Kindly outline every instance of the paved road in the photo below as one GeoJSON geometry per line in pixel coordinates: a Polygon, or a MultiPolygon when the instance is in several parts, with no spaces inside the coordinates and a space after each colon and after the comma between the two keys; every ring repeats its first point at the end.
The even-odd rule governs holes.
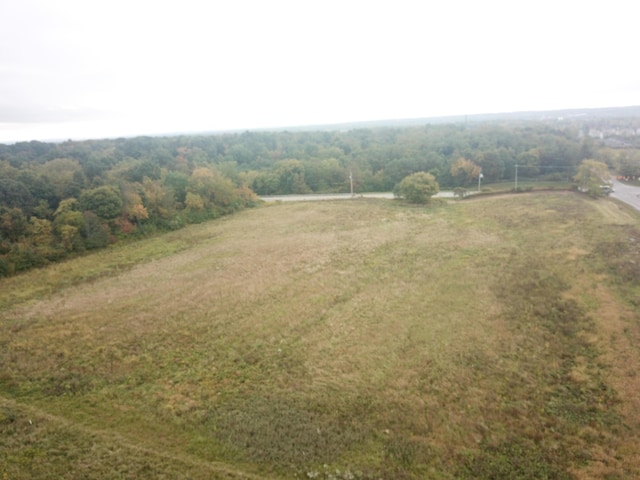
{"type": "Polygon", "coordinates": [[[635,209],[640,210],[640,187],[631,186],[620,182],[614,179],[613,184],[613,188],[615,190],[611,193],[611,197],[615,198],[628,204],[635,208],[635,209]]]}
{"type": "MultiPolygon", "coordinates": [[[[355,194],[353,197],[349,194],[317,194],[295,195],[265,196],[259,197],[264,201],[270,202],[273,201],[306,201],[329,200],[345,200],[353,198],[380,198],[393,199],[394,197],[393,192],[384,192],[380,193],[369,193],[355,194]]],[[[433,197],[453,197],[453,192],[443,191],[433,197]]]]}
{"type": "MultiPolygon", "coordinates": [[[[357,194],[352,197],[350,194],[318,194],[296,195],[264,196],[260,197],[263,200],[268,202],[283,201],[308,201],[331,200],[347,200],[353,198],[382,198],[393,199],[394,195],[390,192],[384,192],[380,193],[369,193],[357,194]]],[[[640,187],[631,186],[615,180],[613,182],[614,191],[610,196],[630,205],[640,211],[640,187]]],[[[435,197],[449,198],[454,196],[452,191],[443,191],[438,193],[435,197]]]]}

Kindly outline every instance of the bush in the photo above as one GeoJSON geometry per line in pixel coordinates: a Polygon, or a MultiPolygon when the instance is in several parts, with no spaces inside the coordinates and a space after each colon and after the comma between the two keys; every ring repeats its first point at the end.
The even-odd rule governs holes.
{"type": "Polygon", "coordinates": [[[395,196],[400,196],[412,203],[419,203],[423,204],[429,202],[432,196],[439,192],[439,186],[433,175],[426,172],[417,172],[406,177],[398,184],[394,190],[395,196]]]}

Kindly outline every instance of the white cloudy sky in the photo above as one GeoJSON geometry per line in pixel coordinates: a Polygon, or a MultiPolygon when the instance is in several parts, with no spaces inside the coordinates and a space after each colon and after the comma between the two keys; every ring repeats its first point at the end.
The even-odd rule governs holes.
{"type": "Polygon", "coordinates": [[[383,0],[0,0],[0,141],[97,138],[141,134],[289,126],[367,120],[510,111],[634,105],[640,104],[640,43],[636,37],[638,18],[635,3],[628,0],[591,1],[553,0],[443,0],[433,1],[383,0]]]}

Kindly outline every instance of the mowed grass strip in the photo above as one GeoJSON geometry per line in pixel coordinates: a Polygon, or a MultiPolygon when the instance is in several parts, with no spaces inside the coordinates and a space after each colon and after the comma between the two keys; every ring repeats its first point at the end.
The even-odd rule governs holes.
{"type": "MultiPolygon", "coordinates": [[[[72,430],[107,432],[158,456],[144,473],[134,456],[129,471],[153,479],[166,462],[215,466],[223,474],[269,475],[282,478],[630,478],[640,474],[636,382],[621,377],[632,376],[640,362],[633,339],[640,338],[635,302],[640,281],[635,270],[617,258],[622,249],[633,256],[639,236],[637,215],[611,202],[561,192],[490,197],[419,207],[389,201],[367,200],[272,205],[102,253],[91,267],[90,256],[2,282],[3,308],[0,312],[0,391],[6,399],[2,428],[13,431],[0,464],[8,478],[46,477],[40,470],[27,469],[30,462],[49,458],[70,478],[86,478],[87,446],[86,434],[74,444],[72,430]],[[64,420],[43,437],[64,435],[65,450],[74,458],[49,454],[50,444],[25,458],[25,446],[34,443],[31,433],[14,425],[29,409],[64,420]],[[89,269],[88,281],[80,281],[83,269],[89,269]]],[[[109,448],[108,436],[95,435],[89,440],[94,449],[109,448]]],[[[105,456],[95,455],[96,471],[104,471],[105,456]]]]}

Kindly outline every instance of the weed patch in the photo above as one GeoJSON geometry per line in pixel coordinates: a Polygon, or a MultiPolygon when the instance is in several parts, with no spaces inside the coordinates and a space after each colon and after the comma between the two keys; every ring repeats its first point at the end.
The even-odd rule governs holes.
{"type": "Polygon", "coordinates": [[[613,226],[611,234],[612,239],[599,243],[596,247],[594,255],[601,263],[603,270],[611,274],[614,281],[621,283],[630,283],[633,285],[640,285],[640,231],[632,226],[624,225],[622,226],[613,226]]]}
{"type": "Polygon", "coordinates": [[[481,480],[488,479],[533,480],[571,480],[575,477],[566,471],[568,465],[566,452],[560,447],[545,448],[533,442],[524,440],[520,438],[510,438],[509,440],[496,446],[488,445],[483,445],[480,454],[471,454],[464,459],[463,467],[459,472],[460,478],[464,478],[481,480]]]}
{"type": "Polygon", "coordinates": [[[518,428],[529,433],[520,437],[520,444],[512,439],[500,445],[484,447],[482,455],[473,455],[473,467],[487,472],[487,476],[478,478],[569,478],[566,466],[588,461],[592,454],[577,433],[585,427],[614,431],[621,426],[621,420],[615,409],[619,399],[606,380],[602,367],[597,360],[599,355],[593,345],[584,340],[594,329],[594,322],[576,301],[565,295],[571,284],[560,272],[541,268],[536,258],[523,253],[510,259],[508,271],[497,285],[496,290],[505,307],[504,313],[520,339],[517,351],[521,352],[512,368],[533,381],[504,383],[511,387],[500,394],[506,398],[527,398],[526,418],[529,424],[538,426],[529,431],[523,424],[518,428]],[[527,351],[532,352],[537,342],[544,347],[544,357],[532,362],[526,360],[527,351]],[[525,453],[522,462],[526,469],[521,471],[512,459],[525,453]],[[582,376],[574,374],[577,363],[581,366],[582,376]],[[532,442],[525,446],[522,441],[532,442]]]}
{"type": "MultiPolygon", "coordinates": [[[[246,399],[227,402],[210,411],[211,434],[219,441],[228,444],[239,455],[239,460],[285,466],[315,465],[335,462],[339,463],[344,453],[356,449],[363,444],[372,432],[372,425],[367,425],[366,418],[370,415],[363,415],[358,406],[352,408],[348,399],[342,398],[327,404],[292,398],[267,398],[255,396],[246,399]]],[[[352,401],[371,410],[374,405],[356,399],[352,401]]]]}

